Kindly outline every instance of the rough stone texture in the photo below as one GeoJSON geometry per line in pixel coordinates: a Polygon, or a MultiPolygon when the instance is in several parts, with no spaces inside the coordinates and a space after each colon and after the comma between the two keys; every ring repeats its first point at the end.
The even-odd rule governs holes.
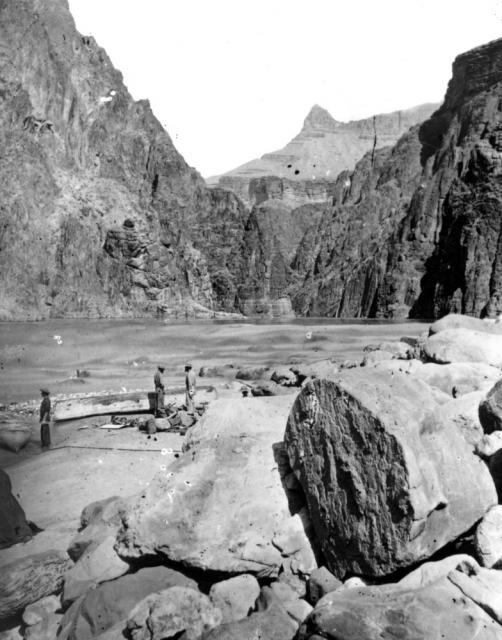
{"type": "Polygon", "coordinates": [[[124,576],[116,580],[104,583],[77,599],[65,613],[61,623],[62,630],[57,640],[86,640],[91,637],[96,637],[117,627],[125,628],[127,619],[134,606],[150,594],[175,586],[180,586],[197,590],[197,585],[194,581],[177,571],[162,566],[141,569],[135,573],[124,576]]]}
{"type": "Polygon", "coordinates": [[[291,464],[305,491],[313,523],[327,567],[340,579],[347,573],[372,576],[381,576],[429,557],[432,553],[470,528],[497,501],[493,481],[485,465],[473,452],[454,422],[445,424],[436,416],[438,409],[428,386],[405,375],[362,369],[341,373],[335,381],[317,380],[306,386],[297,398],[289,416],[285,437],[291,464]]]}
{"type": "Polygon", "coordinates": [[[65,607],[88,590],[105,581],[116,579],[129,571],[129,564],[121,559],[114,550],[115,535],[110,535],[96,546],[86,551],[74,566],[66,573],[64,578],[63,601],[65,607]]]}
{"type": "Polygon", "coordinates": [[[450,572],[459,567],[468,571],[472,569],[477,570],[479,566],[475,559],[466,554],[459,554],[450,556],[438,561],[426,562],[408,574],[396,584],[401,589],[415,589],[424,587],[435,582],[439,579],[447,576],[450,572]]]}
{"type": "Polygon", "coordinates": [[[53,640],[56,638],[60,623],[63,617],[62,614],[51,613],[42,620],[31,626],[27,627],[24,633],[24,640],[53,640]]]}
{"type": "Polygon", "coordinates": [[[308,574],[316,566],[311,546],[304,529],[309,526],[305,513],[291,516],[290,503],[298,512],[303,505],[301,493],[290,491],[290,502],[280,478],[290,472],[282,443],[285,422],[293,400],[290,395],[275,398],[230,400],[222,399],[212,402],[203,418],[188,434],[184,444],[185,455],[169,467],[168,472],[158,474],[127,513],[118,539],[117,550],[123,558],[136,558],[152,554],[160,554],[185,566],[230,573],[250,573],[262,576],[276,576],[288,558],[294,561],[294,571],[308,574]]]}
{"type": "Polygon", "coordinates": [[[502,117],[499,102],[502,80],[502,43],[500,39],[456,57],[443,106],[412,133],[405,135],[392,149],[378,150],[357,164],[353,173],[342,174],[334,196],[334,205],[322,217],[314,243],[310,239],[300,245],[293,265],[299,281],[292,294],[295,312],[346,317],[360,315],[395,317],[404,316],[437,318],[450,312],[494,316],[501,311],[501,219],[499,214],[502,198],[500,179],[502,151],[501,139],[502,117]]]}
{"type": "Polygon", "coordinates": [[[382,114],[366,119],[344,123],[337,121],[322,107],[315,105],[306,117],[301,132],[281,150],[266,154],[259,159],[253,160],[220,176],[209,177],[208,182],[231,189],[245,201],[251,204],[259,203],[263,197],[264,188],[258,188],[267,176],[272,183],[268,188],[268,198],[271,190],[275,196],[286,194],[290,199],[302,197],[305,191],[312,199],[317,198],[322,201],[328,201],[330,180],[334,180],[341,171],[354,168],[355,163],[368,151],[394,144],[412,126],[426,119],[438,105],[428,104],[393,113],[382,114]]]}
{"type": "Polygon", "coordinates": [[[126,507],[127,501],[117,496],[113,496],[104,500],[91,503],[84,508],[80,517],[81,529],[72,541],[67,551],[74,562],[77,562],[86,552],[90,552],[98,546],[109,537],[116,534],[121,522],[121,513],[126,507]]]}
{"type": "Polygon", "coordinates": [[[222,624],[204,636],[203,640],[259,640],[293,640],[299,627],[286,611],[283,605],[271,590],[265,587],[262,591],[258,605],[260,609],[248,617],[239,621],[222,624]]]}
{"type": "Polygon", "coordinates": [[[0,555],[0,619],[19,614],[29,605],[61,590],[63,583],[63,576],[72,564],[66,553],[56,550],[63,548],[67,539],[67,534],[60,535],[57,531],[47,530],[38,534],[26,543],[21,543],[3,551],[0,555]]]}
{"type": "Polygon", "coordinates": [[[335,590],[341,586],[341,581],[336,578],[326,567],[322,566],[312,572],[307,585],[308,600],[313,606],[325,595],[335,590]]]}
{"type": "Polygon", "coordinates": [[[485,459],[489,459],[490,458],[502,449],[502,431],[496,431],[484,436],[477,442],[475,452],[481,457],[485,459]]]}
{"type": "MultiPolygon", "coordinates": [[[[418,185],[421,177],[420,148],[417,126],[401,138],[395,147],[382,149],[366,154],[357,164],[353,172],[343,171],[337,178],[332,206],[328,207],[317,224],[307,232],[300,243],[291,265],[294,273],[290,291],[295,312],[301,315],[345,317],[375,316],[379,309],[381,292],[391,248],[389,241],[398,223],[405,215],[414,190],[418,185]]],[[[395,316],[407,315],[408,307],[401,311],[402,303],[397,303],[387,312],[395,316]]]]}
{"type": "Polygon", "coordinates": [[[502,334],[502,323],[495,321],[486,318],[482,320],[475,317],[455,313],[451,313],[432,323],[429,328],[429,335],[433,335],[442,331],[452,329],[465,329],[489,333],[502,334]]]}
{"type": "Polygon", "coordinates": [[[285,609],[293,621],[299,625],[304,621],[314,608],[306,600],[302,599],[295,599],[297,600],[286,601],[284,604],[285,609]]]}
{"type": "Polygon", "coordinates": [[[6,472],[0,469],[0,549],[5,548],[22,541],[29,539],[33,534],[22,508],[13,494],[10,479],[6,472]]]}
{"type": "Polygon", "coordinates": [[[462,362],[483,363],[502,369],[502,335],[498,335],[466,329],[448,329],[435,334],[425,341],[423,348],[426,359],[439,364],[458,363],[462,362]]]}
{"type": "Polygon", "coordinates": [[[479,524],[476,530],[474,541],[477,559],[482,566],[489,568],[500,569],[502,566],[502,505],[496,505],[489,510],[479,524]]]}
{"type": "Polygon", "coordinates": [[[221,190],[209,192],[199,174],[187,165],[152,112],[148,100],[134,101],[107,55],[91,36],[81,36],[76,30],[66,0],[43,3],[32,0],[0,4],[2,53],[0,59],[1,112],[0,123],[0,171],[2,175],[0,221],[2,226],[0,269],[3,275],[0,293],[2,319],[90,316],[196,315],[234,304],[234,296],[221,290],[226,271],[236,271],[220,238],[242,237],[247,211],[234,194],[221,190]]]}
{"type": "Polygon", "coordinates": [[[374,640],[378,638],[397,638],[404,640],[495,640],[501,637],[502,631],[499,614],[500,602],[500,595],[491,594],[490,590],[499,589],[500,579],[496,571],[489,572],[489,576],[470,576],[455,569],[444,577],[424,587],[413,589],[403,589],[390,585],[337,591],[327,595],[319,602],[311,615],[300,629],[299,640],[316,640],[321,637],[339,640],[374,640]]]}
{"type": "Polygon", "coordinates": [[[457,362],[449,364],[423,363],[415,359],[404,361],[391,361],[376,363],[375,367],[389,371],[399,371],[425,382],[430,386],[440,390],[452,398],[454,388],[457,398],[475,391],[482,391],[487,393],[502,376],[502,372],[499,368],[478,362],[457,362]]]}
{"type": "Polygon", "coordinates": [[[56,613],[61,607],[61,603],[59,597],[52,595],[53,596],[48,596],[32,604],[27,606],[22,615],[23,622],[28,626],[36,624],[53,613],[56,613]]]}
{"type": "Polygon", "coordinates": [[[137,605],[131,613],[127,622],[127,630],[132,640],[162,640],[180,635],[187,640],[196,640],[220,624],[222,620],[221,611],[213,605],[208,597],[195,590],[185,587],[173,587],[148,596],[137,605]]]}
{"type": "Polygon", "coordinates": [[[23,636],[21,633],[21,627],[17,627],[15,628],[9,629],[5,631],[1,631],[0,634],[0,640],[23,640],[23,636]]]}
{"type": "Polygon", "coordinates": [[[438,420],[444,424],[447,430],[451,424],[461,432],[471,449],[477,453],[477,447],[483,437],[483,432],[478,413],[479,403],[484,397],[484,393],[479,391],[468,393],[456,399],[450,399],[446,402],[442,404],[438,413],[438,420]]]}
{"type": "Polygon", "coordinates": [[[244,574],[215,584],[210,589],[209,596],[213,604],[221,611],[223,623],[239,620],[246,617],[254,609],[256,601],[260,593],[260,587],[258,582],[254,576],[248,574],[244,574]]]}
{"type": "Polygon", "coordinates": [[[479,416],[483,429],[486,434],[490,434],[496,431],[502,430],[502,380],[499,380],[489,392],[485,400],[479,404],[479,416]]]}

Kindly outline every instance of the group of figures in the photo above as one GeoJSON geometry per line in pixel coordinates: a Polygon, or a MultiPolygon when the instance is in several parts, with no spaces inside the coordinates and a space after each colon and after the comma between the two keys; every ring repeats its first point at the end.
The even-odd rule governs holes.
{"type": "MultiPolygon", "coordinates": [[[[154,382],[156,395],[155,398],[155,417],[161,418],[166,416],[165,405],[164,401],[165,395],[165,388],[162,377],[166,368],[162,365],[158,365],[157,371],[154,376],[154,382]]],[[[185,387],[186,391],[185,398],[186,409],[189,415],[195,415],[195,408],[194,401],[196,390],[196,377],[190,362],[185,365],[185,387]]]]}
{"type": "MultiPolygon", "coordinates": [[[[50,391],[46,388],[40,388],[42,399],[39,414],[41,446],[43,450],[48,449],[51,444],[51,434],[50,430],[51,414],[51,410],[50,391]]],[[[164,365],[159,365],[154,376],[155,394],[155,405],[154,409],[155,417],[159,418],[166,417],[165,402],[165,386],[163,380],[163,376],[165,369],[164,365]]],[[[196,376],[190,363],[185,364],[185,386],[186,390],[185,401],[187,413],[195,417],[195,406],[194,401],[196,390],[196,376]]]]}

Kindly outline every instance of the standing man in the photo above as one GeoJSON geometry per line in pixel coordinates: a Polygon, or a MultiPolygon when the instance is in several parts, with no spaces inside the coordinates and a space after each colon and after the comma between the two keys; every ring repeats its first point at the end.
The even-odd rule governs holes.
{"type": "Polygon", "coordinates": [[[161,418],[166,416],[164,405],[164,386],[163,382],[162,375],[165,369],[163,366],[159,365],[156,372],[154,376],[154,381],[156,396],[155,417],[161,418]]]}
{"type": "Polygon", "coordinates": [[[51,441],[50,435],[51,405],[49,395],[51,394],[47,388],[40,389],[42,400],[40,407],[41,440],[42,449],[46,449],[50,447],[51,441]]]}
{"type": "Polygon", "coordinates": [[[185,366],[186,398],[186,405],[188,414],[193,415],[195,414],[194,400],[196,389],[196,377],[191,364],[187,363],[185,366]]]}

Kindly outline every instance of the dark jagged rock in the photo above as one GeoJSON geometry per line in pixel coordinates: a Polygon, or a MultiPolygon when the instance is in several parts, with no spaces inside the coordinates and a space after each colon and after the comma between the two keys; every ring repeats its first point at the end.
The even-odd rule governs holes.
{"type": "Polygon", "coordinates": [[[364,368],[336,375],[334,380],[316,380],[306,385],[295,401],[288,420],[285,439],[291,465],[304,490],[315,530],[327,566],[339,579],[347,575],[384,576],[422,560],[470,529],[489,507],[497,503],[494,484],[485,465],[472,451],[454,420],[443,419],[430,388],[424,383],[400,372],[392,373],[364,368]],[[476,476],[476,484],[469,480],[476,476]]]}
{"type": "Polygon", "coordinates": [[[294,289],[296,312],[337,316],[387,316],[439,317],[449,312],[495,315],[502,309],[502,265],[500,208],[502,199],[500,180],[502,161],[502,39],[461,55],[454,62],[453,73],[443,105],[427,122],[402,138],[393,149],[367,155],[351,175],[346,174],[346,192],[339,186],[334,206],[320,221],[316,243],[301,243],[294,264],[302,283],[294,289]]]}
{"type": "Polygon", "coordinates": [[[292,265],[298,276],[298,284],[291,286],[295,311],[302,315],[321,315],[347,317],[375,316],[377,296],[385,273],[390,251],[389,240],[395,229],[396,221],[404,216],[411,196],[420,179],[421,168],[419,158],[420,149],[417,127],[403,137],[392,150],[387,148],[365,156],[357,165],[353,173],[344,172],[338,176],[333,206],[326,211],[314,229],[310,229],[300,244],[292,265]]]}
{"type": "Polygon", "coordinates": [[[0,469],[0,549],[7,547],[30,538],[33,534],[22,508],[13,494],[10,479],[6,472],[0,469]]]}
{"type": "Polygon", "coordinates": [[[199,174],[187,165],[150,109],[148,101],[134,101],[104,50],[90,37],[82,37],[75,28],[66,0],[40,4],[32,0],[0,3],[0,170],[3,178],[0,187],[0,255],[2,310],[3,319],[90,316],[164,315],[193,312],[200,307],[232,307],[233,299],[223,290],[221,271],[234,269],[217,250],[217,226],[220,216],[227,226],[244,209],[235,196],[221,191],[209,192],[199,174]],[[215,237],[214,247],[200,236],[207,219],[214,221],[209,238],[215,237]]]}

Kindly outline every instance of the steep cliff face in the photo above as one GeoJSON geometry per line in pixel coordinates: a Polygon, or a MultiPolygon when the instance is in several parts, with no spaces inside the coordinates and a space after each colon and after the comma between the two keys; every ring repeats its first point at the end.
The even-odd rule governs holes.
{"type": "Polygon", "coordinates": [[[289,290],[293,298],[293,307],[299,314],[341,317],[363,317],[375,315],[379,292],[392,248],[390,239],[395,229],[396,220],[402,219],[406,212],[410,198],[421,177],[420,150],[416,126],[393,148],[387,148],[368,154],[357,164],[354,173],[342,172],[337,180],[333,204],[325,212],[316,225],[307,232],[300,244],[292,264],[295,276],[289,290]]]}
{"type": "Polygon", "coordinates": [[[122,77],[92,37],[83,37],[77,32],[66,1],[0,0],[0,211],[0,317],[5,318],[42,318],[50,316],[161,315],[180,312],[194,301],[208,307],[215,305],[210,265],[194,232],[200,215],[210,217],[228,204],[231,218],[240,207],[234,195],[210,194],[198,173],[186,164],[153,114],[147,101],[134,102],[122,81],[122,77]]]}
{"type": "Polygon", "coordinates": [[[353,174],[346,174],[347,195],[339,184],[335,206],[321,219],[318,236],[302,240],[294,264],[297,280],[292,289],[296,310],[301,313],[340,316],[370,316],[403,317],[409,313],[415,317],[437,317],[453,310],[475,315],[492,314],[502,312],[502,202],[501,181],[502,163],[502,39],[459,56],[456,60],[444,104],[428,121],[402,138],[395,147],[364,158],[353,174]],[[354,183],[364,186],[354,190],[354,183]]]}
{"type": "Polygon", "coordinates": [[[496,315],[502,311],[502,39],[459,56],[454,62],[453,73],[443,105],[420,129],[424,169],[421,187],[415,191],[409,209],[399,231],[397,253],[403,257],[399,263],[394,255],[389,267],[387,281],[394,290],[394,299],[401,299],[411,305],[411,315],[417,317],[438,317],[452,311],[476,315],[496,315]],[[409,290],[419,291],[418,298],[409,296],[409,290]]]}

